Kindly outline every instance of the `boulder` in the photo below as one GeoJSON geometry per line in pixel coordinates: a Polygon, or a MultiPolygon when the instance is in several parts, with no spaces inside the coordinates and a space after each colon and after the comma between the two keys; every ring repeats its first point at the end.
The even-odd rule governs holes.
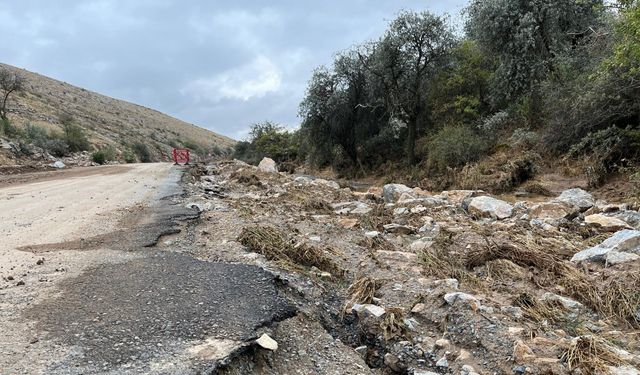
{"type": "Polygon", "coordinates": [[[313,186],[314,185],[320,185],[329,187],[336,190],[340,189],[340,185],[336,182],[323,179],[316,179],[312,181],[313,186]]]}
{"type": "Polygon", "coordinates": [[[615,217],[627,223],[628,225],[637,229],[640,228],[640,212],[629,210],[621,210],[612,214],[611,216],[615,217]]]}
{"type": "Polygon", "coordinates": [[[581,212],[583,212],[594,206],[595,202],[591,194],[582,189],[578,188],[574,188],[563,191],[560,196],[553,201],[568,203],[577,207],[578,207],[581,212]]]}
{"type": "Polygon", "coordinates": [[[386,204],[387,203],[393,203],[399,200],[403,194],[407,194],[415,198],[415,194],[413,189],[401,184],[388,184],[383,186],[382,192],[382,196],[386,204]]]}
{"type": "Polygon", "coordinates": [[[555,222],[564,219],[570,219],[575,216],[576,216],[579,210],[576,206],[566,202],[553,201],[551,202],[545,202],[532,206],[529,211],[529,216],[533,218],[541,220],[545,222],[551,221],[555,222]]]}
{"type": "Polygon", "coordinates": [[[277,173],[278,169],[276,163],[273,159],[265,157],[261,161],[258,166],[259,169],[264,172],[271,173],[277,173]]]}
{"type": "Polygon", "coordinates": [[[597,226],[606,231],[614,232],[630,227],[625,221],[614,217],[606,216],[602,214],[593,214],[585,217],[585,223],[597,226]]]}
{"type": "Polygon", "coordinates": [[[59,160],[51,164],[50,165],[50,166],[58,169],[62,169],[66,167],[66,165],[61,161],[59,160]]]}
{"type": "Polygon", "coordinates": [[[614,264],[636,260],[640,257],[640,231],[636,230],[630,230],[626,229],[617,232],[599,245],[589,248],[577,253],[572,257],[571,261],[576,262],[586,261],[603,262],[610,264],[614,264]]]}
{"type": "Polygon", "coordinates": [[[482,217],[490,217],[496,219],[504,219],[510,217],[513,212],[513,206],[506,202],[487,196],[482,196],[471,199],[467,210],[472,214],[482,217]]]}
{"type": "Polygon", "coordinates": [[[435,197],[438,198],[445,199],[452,203],[457,205],[461,205],[464,200],[478,196],[485,193],[481,190],[452,190],[450,191],[443,191],[440,195],[435,197]]]}
{"type": "Polygon", "coordinates": [[[452,293],[448,293],[444,295],[444,299],[448,304],[453,306],[459,303],[465,305],[466,305],[475,311],[481,306],[478,300],[475,296],[466,293],[460,292],[454,292],[452,293]]]}

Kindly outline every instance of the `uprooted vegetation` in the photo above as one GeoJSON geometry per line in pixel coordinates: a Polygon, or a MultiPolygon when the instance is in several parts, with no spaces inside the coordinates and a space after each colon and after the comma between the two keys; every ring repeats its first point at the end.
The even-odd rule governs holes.
{"type": "Polygon", "coordinates": [[[589,210],[556,201],[561,198],[538,198],[512,205],[496,200],[493,204],[507,204],[510,211],[502,220],[474,208],[487,193],[472,191],[452,191],[434,194],[393,184],[359,193],[310,179],[265,172],[240,162],[227,162],[206,170],[205,187],[224,193],[213,200],[227,203],[232,212],[210,213],[210,226],[226,228],[230,219],[238,230],[226,240],[239,246],[228,246],[221,254],[235,254],[234,261],[247,259],[274,267],[298,291],[293,297],[307,315],[319,321],[326,330],[358,352],[374,373],[408,373],[422,371],[457,373],[465,366],[473,367],[477,373],[507,373],[522,369],[525,373],[566,375],[579,369],[585,374],[606,373],[610,367],[637,366],[640,362],[637,332],[640,307],[640,278],[634,270],[638,262],[630,255],[628,263],[613,264],[573,261],[575,255],[612,237],[611,229],[584,222],[592,213],[607,218],[624,218],[633,224],[640,215],[628,205],[597,203],[585,192],[575,192],[591,202],[589,210]],[[558,217],[540,218],[540,205],[558,217]]]}
{"type": "Polygon", "coordinates": [[[262,226],[244,228],[238,239],[240,243],[246,246],[253,251],[263,255],[268,259],[274,261],[281,266],[289,269],[296,270],[307,271],[308,268],[315,267],[322,271],[328,272],[332,275],[340,277],[346,272],[332,259],[331,254],[335,257],[336,253],[331,248],[322,249],[307,244],[303,242],[298,242],[284,232],[275,228],[262,226]]]}

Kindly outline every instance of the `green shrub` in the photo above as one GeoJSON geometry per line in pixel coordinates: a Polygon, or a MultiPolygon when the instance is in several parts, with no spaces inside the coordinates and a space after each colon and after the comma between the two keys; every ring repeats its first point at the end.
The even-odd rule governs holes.
{"type": "Polygon", "coordinates": [[[86,151],[90,149],[90,144],[84,132],[83,128],[70,121],[69,123],[63,124],[64,134],[64,138],[69,147],[69,151],[72,152],[86,151]]]}
{"type": "Polygon", "coordinates": [[[431,172],[438,174],[445,172],[449,168],[455,168],[477,160],[481,157],[486,154],[489,149],[489,143],[474,130],[469,127],[463,126],[449,126],[442,129],[434,135],[432,139],[428,141],[426,153],[428,155],[427,160],[427,169],[431,172]]]}
{"type": "Polygon", "coordinates": [[[140,142],[136,142],[133,146],[133,150],[142,164],[143,163],[148,163],[152,161],[151,153],[150,152],[146,144],[140,142]]]}
{"type": "Polygon", "coordinates": [[[0,119],[0,130],[2,130],[2,133],[8,137],[16,137],[19,133],[17,128],[8,120],[10,119],[3,118],[5,119],[0,119]]]}
{"type": "Polygon", "coordinates": [[[39,126],[28,123],[25,129],[25,138],[30,142],[39,147],[43,148],[46,143],[51,137],[47,130],[39,126]]]}
{"type": "Polygon", "coordinates": [[[136,158],[135,154],[131,151],[128,150],[124,152],[123,157],[125,162],[128,163],[134,163],[136,162],[136,158]]]}
{"type": "Polygon", "coordinates": [[[62,157],[68,155],[69,151],[69,146],[64,139],[56,138],[47,140],[42,147],[49,153],[54,156],[58,157],[62,157]]]}
{"type": "Polygon", "coordinates": [[[97,151],[92,154],[92,161],[101,165],[102,165],[110,161],[116,160],[115,159],[115,149],[109,147],[104,149],[100,150],[97,151]]]}

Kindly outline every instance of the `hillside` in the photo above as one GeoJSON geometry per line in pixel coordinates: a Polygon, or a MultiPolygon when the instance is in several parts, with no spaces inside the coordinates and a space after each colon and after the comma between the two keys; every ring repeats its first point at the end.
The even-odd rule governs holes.
{"type": "Polygon", "coordinates": [[[51,132],[62,132],[61,115],[70,116],[76,124],[83,128],[92,146],[97,149],[112,147],[119,153],[139,142],[147,145],[156,160],[166,159],[172,146],[188,146],[199,151],[225,151],[234,145],[235,141],[229,138],[169,116],[152,109],[103,95],[44,76],[1,63],[0,69],[8,69],[19,74],[25,78],[24,90],[11,96],[8,102],[8,116],[12,124],[22,129],[28,124],[39,126],[51,132]]]}

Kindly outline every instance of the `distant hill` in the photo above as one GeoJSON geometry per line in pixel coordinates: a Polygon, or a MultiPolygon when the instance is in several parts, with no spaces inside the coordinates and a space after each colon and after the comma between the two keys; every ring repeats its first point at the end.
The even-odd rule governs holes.
{"type": "Polygon", "coordinates": [[[236,142],[232,139],[145,107],[109,97],[22,69],[0,63],[0,67],[16,71],[26,79],[25,90],[12,96],[8,102],[9,116],[12,123],[20,127],[30,123],[53,131],[62,129],[60,122],[61,115],[70,115],[78,125],[85,129],[91,143],[96,148],[112,146],[118,149],[124,149],[138,142],[146,144],[157,159],[165,159],[173,146],[186,146],[203,152],[213,150],[225,151],[230,149],[236,142]]]}

